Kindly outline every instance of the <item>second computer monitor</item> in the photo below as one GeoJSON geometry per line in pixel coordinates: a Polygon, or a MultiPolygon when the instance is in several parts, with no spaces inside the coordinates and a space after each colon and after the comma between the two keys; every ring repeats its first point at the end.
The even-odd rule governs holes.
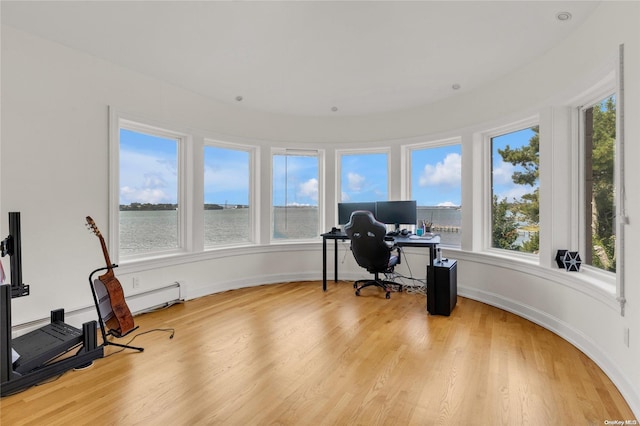
{"type": "Polygon", "coordinates": [[[371,211],[375,216],[376,212],[376,202],[352,202],[344,203],[340,202],[342,203],[338,203],[338,223],[341,225],[347,224],[350,220],[351,214],[355,211],[362,210],[371,211]]]}
{"type": "Polygon", "coordinates": [[[402,225],[415,225],[417,221],[417,204],[415,200],[405,200],[401,201],[380,201],[376,203],[376,210],[375,215],[377,220],[383,223],[395,225],[396,230],[402,225]]]}

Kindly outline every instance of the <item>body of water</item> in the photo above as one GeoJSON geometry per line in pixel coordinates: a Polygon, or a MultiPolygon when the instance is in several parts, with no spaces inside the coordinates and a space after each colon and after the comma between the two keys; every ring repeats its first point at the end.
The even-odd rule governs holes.
{"type": "Polygon", "coordinates": [[[417,207],[417,215],[418,223],[425,221],[432,223],[432,232],[440,234],[442,244],[456,247],[460,247],[461,243],[461,209],[456,207],[417,207]]]}
{"type": "Polygon", "coordinates": [[[159,210],[155,211],[119,211],[120,239],[120,255],[126,255],[135,254],[158,250],[169,249],[175,249],[179,247],[178,232],[178,221],[177,210],[159,210]]]}
{"type": "MultiPolygon", "coordinates": [[[[120,255],[138,254],[151,251],[175,249],[179,247],[178,226],[178,210],[167,210],[155,211],[120,211],[120,255]]],[[[204,210],[205,247],[211,247],[219,244],[248,242],[250,237],[250,208],[233,209],[204,210]]],[[[301,238],[309,239],[318,237],[318,209],[313,207],[297,207],[293,208],[274,208],[275,225],[273,231],[274,239],[301,238]]],[[[432,222],[434,227],[433,231],[440,233],[442,244],[460,246],[461,210],[454,208],[418,207],[418,221],[425,220],[432,222]]]]}

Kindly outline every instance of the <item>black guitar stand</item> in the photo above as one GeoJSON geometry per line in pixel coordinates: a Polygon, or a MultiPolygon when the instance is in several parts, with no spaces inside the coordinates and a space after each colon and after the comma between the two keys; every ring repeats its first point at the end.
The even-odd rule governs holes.
{"type": "Polygon", "coordinates": [[[108,334],[120,339],[138,328],[137,326],[124,335],[121,335],[118,331],[112,330],[106,331],[106,326],[105,322],[106,318],[110,312],[102,312],[100,308],[101,304],[101,301],[98,296],[94,285],[93,276],[95,273],[109,269],[115,268],[119,265],[113,264],[113,265],[96,269],[89,274],[89,282],[98,316],[99,320],[98,322],[101,330],[103,341],[103,346],[111,345],[126,349],[132,349],[140,352],[144,351],[145,348],[116,343],[107,339],[108,334]]]}

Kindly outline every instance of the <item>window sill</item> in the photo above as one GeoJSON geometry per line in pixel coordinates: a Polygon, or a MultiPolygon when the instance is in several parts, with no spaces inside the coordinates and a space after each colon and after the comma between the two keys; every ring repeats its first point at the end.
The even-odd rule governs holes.
{"type": "Polygon", "coordinates": [[[523,255],[512,256],[504,253],[498,253],[493,251],[481,253],[450,249],[446,249],[447,255],[458,259],[505,268],[547,280],[565,286],[594,298],[614,310],[620,313],[621,306],[617,299],[615,275],[594,269],[590,267],[582,268],[577,272],[570,272],[557,268],[549,268],[541,266],[537,256],[523,255]]]}
{"type": "Polygon", "coordinates": [[[122,274],[136,273],[154,269],[164,268],[184,264],[233,257],[263,253],[275,253],[292,250],[296,251],[317,250],[319,241],[301,241],[299,240],[295,242],[286,241],[276,244],[259,245],[250,243],[235,245],[227,245],[213,248],[211,247],[199,252],[183,252],[157,253],[151,256],[126,259],[120,262],[118,272],[122,274]]]}

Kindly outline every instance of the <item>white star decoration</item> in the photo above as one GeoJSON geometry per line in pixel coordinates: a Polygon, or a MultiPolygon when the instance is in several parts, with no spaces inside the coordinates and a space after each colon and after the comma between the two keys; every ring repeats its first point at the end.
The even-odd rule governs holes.
{"type": "Polygon", "coordinates": [[[581,259],[578,252],[573,252],[567,251],[564,256],[563,262],[566,270],[569,271],[579,271],[581,263],[581,259]]]}

